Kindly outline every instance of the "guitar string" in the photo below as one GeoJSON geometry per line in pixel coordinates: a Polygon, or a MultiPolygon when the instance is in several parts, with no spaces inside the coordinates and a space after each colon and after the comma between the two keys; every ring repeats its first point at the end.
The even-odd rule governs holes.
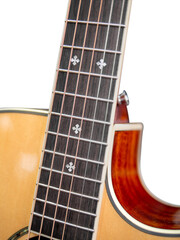
{"type": "MultiPolygon", "coordinates": [[[[30,219],[28,236],[28,240],[29,240],[32,226],[33,217],[33,213],[35,209],[36,200],[39,186],[37,185],[36,184],[35,195],[35,196],[33,204],[32,211],[30,219]]],[[[51,114],[53,106],[54,98],[55,98],[55,94],[52,94],[52,98],[51,102],[50,109],[48,116],[48,126],[47,126],[49,130],[50,122],[51,114]]],[[[67,9],[66,19],[67,19],[68,16],[70,11],[71,1],[72,0],[69,0],[68,6],[67,9]]],[[[62,38],[62,43],[64,42],[66,29],[67,29],[67,23],[68,25],[67,20],[65,23],[64,32],[64,36],[62,38]]],[[[54,85],[54,89],[56,88],[58,77],[58,72],[56,69],[57,73],[56,80],[54,85]]],[[[59,62],[58,66],[60,63],[60,61],[62,56],[62,52],[63,50],[61,49],[59,57],[59,62]]],[[[39,182],[41,173],[39,169],[37,182],[39,182]]],[[[44,163],[43,162],[44,156],[44,150],[41,157],[42,161],[40,164],[44,163]]],[[[47,138],[48,134],[46,134],[44,141],[44,143],[45,141],[44,146],[46,142],[47,144],[47,138]]],[[[51,168],[52,169],[53,162],[52,161],[51,168]]],[[[46,202],[46,197],[45,200],[46,202]]],[[[47,190],[48,192],[48,189],[47,190]]],[[[44,212],[44,209],[43,210],[44,212]]],[[[40,235],[39,236],[40,238],[40,235]]]]}
{"type": "MultiPolygon", "coordinates": [[[[121,27],[118,27],[118,31],[116,45],[116,50],[118,49],[118,45],[120,37],[121,31],[121,27]]],[[[122,4],[120,18],[120,22],[121,24],[124,9],[125,1],[126,0],[122,0],[122,4]]],[[[112,75],[114,74],[116,59],[116,55],[118,54],[115,54],[114,58],[112,71],[112,75]]],[[[108,95],[108,99],[110,99],[110,97],[112,90],[112,78],[110,82],[110,86],[109,88],[110,90],[108,95]]],[[[101,140],[102,142],[104,137],[105,131],[105,125],[103,125],[103,131],[101,140]]],[[[107,119],[109,104],[110,103],[107,103],[106,112],[105,117],[106,115],[105,119],[107,119]]],[[[97,179],[99,169],[99,165],[98,164],[96,173],[96,177],[97,179]]],[[[99,158],[101,157],[102,149],[102,145],[99,147],[101,148],[100,151],[99,158]]],[[[96,184],[96,183],[94,183],[94,192],[95,194],[96,184]]],[[[92,203],[91,205],[91,213],[92,211],[92,203]]],[[[89,226],[90,224],[90,219],[89,221],[89,226]]],[[[117,102],[113,103],[116,104],[116,103],[117,102]]],[[[116,84],[117,86],[117,81],[116,84]]]]}
{"type": "MultiPolygon", "coordinates": [[[[107,49],[108,38],[109,36],[110,25],[108,25],[108,29],[107,30],[105,43],[104,48],[105,51],[107,49]]],[[[114,4],[114,0],[111,3],[111,5],[110,10],[108,23],[112,22],[111,21],[113,9],[114,4]]],[[[100,77],[98,86],[97,97],[99,96],[100,90],[101,85],[102,77],[100,77]]],[[[95,118],[97,111],[97,105],[98,101],[96,101],[96,105],[95,106],[93,119],[95,119],[95,118]]],[[[94,121],[92,125],[90,139],[92,139],[93,135],[94,125],[94,121]]],[[[91,143],[90,143],[88,148],[88,152],[87,157],[88,158],[90,153],[91,143]]],[[[83,182],[82,192],[84,191],[85,185],[85,179],[83,182]]],[[[86,163],[85,172],[85,177],[87,171],[88,163],[86,163]]],[[[99,169],[99,165],[97,165],[96,178],[97,178],[98,171],[99,169]]],[[[94,183],[94,187],[93,196],[95,193],[96,183],[94,183]]],[[[99,156],[98,161],[100,161],[101,152],[101,148],[99,156]]],[[[103,61],[104,63],[105,56],[105,52],[103,54],[103,61]]],[[[80,205],[81,207],[82,202],[82,198],[81,196],[80,205]]],[[[104,136],[104,132],[103,131],[102,140],[103,141],[104,136]]],[[[90,225],[91,220],[89,218],[89,227],[90,225]]],[[[79,222],[79,218],[80,214],[78,214],[78,220],[79,222]]],[[[101,75],[103,70],[103,68],[101,71],[101,75]]],[[[92,208],[91,206],[91,210],[92,212],[92,208]]],[[[102,145],[99,146],[102,147],[102,145]]],[[[106,117],[106,114],[105,115],[106,117]]],[[[92,204],[91,205],[92,207],[92,204]]],[[[88,238],[88,235],[87,236],[88,238]]]]}
{"type": "MultiPolygon", "coordinates": [[[[81,121],[80,128],[82,128],[83,120],[85,109],[87,97],[89,86],[90,80],[90,76],[89,74],[87,82],[87,86],[85,96],[86,96],[84,102],[82,114],[82,119],[81,121]]],[[[90,68],[90,72],[92,67],[93,62],[93,58],[95,49],[95,44],[98,32],[98,26],[97,24],[96,30],[94,43],[92,55],[91,59],[90,68]]],[[[72,188],[74,177],[75,167],[72,174],[72,178],[69,192],[70,192],[68,200],[68,204],[67,204],[69,208],[69,206],[70,200],[72,188]]],[[[75,157],[74,166],[76,166],[76,162],[79,146],[80,139],[81,133],[81,131],[79,134],[79,138],[77,144],[75,157]]],[[[84,45],[85,45],[87,34],[87,32],[86,32],[84,40],[84,45]]],[[[89,20],[91,12],[91,9],[89,9],[89,11],[88,20],[89,20]]],[[[66,218],[67,220],[68,209],[67,207],[66,218]]],[[[101,2],[104,1],[102,0],[101,0],[101,2]]],[[[92,5],[92,0],[91,3],[92,5]]],[[[102,3],[101,5],[102,8],[102,3]]],[[[64,230],[65,232],[65,227],[64,230]]],[[[80,75],[80,72],[79,73],[80,75]]]]}
{"type": "MultiPolygon", "coordinates": [[[[48,182],[46,193],[42,216],[41,223],[40,227],[38,240],[40,240],[40,237],[42,230],[44,219],[45,212],[47,199],[49,190],[50,183],[51,179],[52,171],[55,155],[56,146],[57,146],[58,135],[57,133],[56,137],[54,146],[52,159],[50,171],[48,182]]],[[[76,34],[77,26],[77,22],[75,25],[75,29],[73,38],[72,45],[74,45],[75,38],[76,34]]],[[[68,79],[69,73],[67,72],[66,80],[65,83],[64,92],[66,91],[68,79]]],[[[61,108],[61,112],[60,113],[62,113],[63,108],[65,99],[65,93],[63,96],[61,108]]],[[[61,114],[60,115],[58,123],[57,132],[58,133],[60,128],[61,118],[61,114]]],[[[79,2],[77,20],[79,15],[81,4],[81,0],[79,2]]],[[[69,15],[70,13],[71,0],[70,0],[68,12],[69,15]]],[[[62,56],[63,49],[61,49],[61,53],[59,63],[60,64],[62,56]]],[[[73,49],[71,49],[70,58],[71,59],[73,53],[73,49]]],[[[69,71],[71,63],[69,62],[68,69],[69,71]]],[[[64,31],[64,37],[63,42],[65,38],[66,31],[64,31]]],[[[53,104],[52,104],[51,109],[52,111],[53,105],[53,104]]],[[[55,86],[56,88],[57,81],[56,79],[56,83],[55,86]]],[[[57,80],[58,78],[58,72],[57,74],[57,80]]],[[[65,161],[63,166],[64,168],[65,163],[65,161]]],[[[55,96],[55,93],[54,94],[55,96]]]]}

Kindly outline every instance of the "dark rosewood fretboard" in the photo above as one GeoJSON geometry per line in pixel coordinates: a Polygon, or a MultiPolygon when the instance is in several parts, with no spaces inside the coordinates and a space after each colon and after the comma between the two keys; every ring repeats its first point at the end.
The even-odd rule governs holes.
{"type": "Polygon", "coordinates": [[[32,215],[30,225],[30,231],[36,233],[40,239],[91,240],[95,230],[94,225],[97,213],[97,205],[99,201],[99,192],[102,181],[102,174],[106,150],[108,143],[108,133],[111,122],[111,113],[113,105],[117,103],[113,96],[117,85],[119,60],[121,59],[122,47],[126,25],[126,16],[129,0],[70,0],[67,17],[65,24],[65,31],[60,56],[60,61],[57,73],[57,79],[53,93],[53,99],[50,112],[48,129],[46,135],[46,142],[43,151],[42,162],[40,166],[32,215]]]}

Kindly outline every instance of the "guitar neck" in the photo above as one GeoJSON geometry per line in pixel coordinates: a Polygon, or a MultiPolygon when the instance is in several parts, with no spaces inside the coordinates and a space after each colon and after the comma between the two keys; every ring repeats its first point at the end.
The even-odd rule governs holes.
{"type": "Polygon", "coordinates": [[[70,0],[68,10],[57,72],[57,76],[52,96],[52,103],[50,109],[44,146],[41,160],[30,222],[30,232],[36,233],[39,237],[43,236],[49,239],[92,239],[94,235],[95,229],[98,219],[98,210],[101,204],[101,192],[105,177],[107,155],[111,129],[113,122],[121,72],[131,1],[127,0],[70,0]]]}

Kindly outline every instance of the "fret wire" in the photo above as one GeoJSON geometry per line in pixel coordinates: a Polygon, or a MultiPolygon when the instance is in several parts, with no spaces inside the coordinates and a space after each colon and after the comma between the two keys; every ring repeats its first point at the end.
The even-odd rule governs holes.
{"type": "MultiPolygon", "coordinates": [[[[74,177],[85,180],[93,182],[100,183],[101,185],[102,181],[97,180],[85,177],[84,177],[77,175],[73,174],[73,178],[74,177]]],[[[45,167],[44,168],[43,166],[39,168],[42,169],[50,171],[51,170],[53,172],[63,174],[68,176],[72,176],[72,174],[62,171],[54,170],[55,169],[50,170],[52,169],[45,167]]]]}
{"type": "MultiPolygon", "coordinates": [[[[78,193],[71,191],[72,194],[75,195],[76,195],[81,197],[82,195],[82,197],[94,200],[99,201],[99,198],[90,196],[88,195],[83,194],[79,193],[78,193]]],[[[49,188],[59,191],[60,190],[61,191],[69,194],[70,193],[69,191],[64,189],[60,189],[56,187],[54,187],[50,185],[49,188]]],[[[44,184],[38,182],[37,185],[45,187],[48,187],[48,185],[44,184]]]]}
{"type": "Polygon", "coordinates": [[[87,142],[98,144],[107,146],[107,143],[99,141],[92,140],[84,138],[77,137],[65,134],[63,134],[55,132],[49,131],[44,132],[46,133],[50,133],[48,134],[56,135],[64,137],[68,137],[73,139],[80,140],[87,142]]]}
{"type": "Polygon", "coordinates": [[[79,73],[83,75],[94,76],[106,78],[116,79],[116,81],[118,77],[114,76],[101,74],[84,72],[80,71],[70,70],[59,68],[59,71],[64,72],[72,73],[76,73],[79,74],[79,73]]]}
{"type": "Polygon", "coordinates": [[[98,120],[87,118],[77,116],[65,114],[62,113],[62,114],[56,112],[52,112],[49,114],[52,114],[60,116],[60,115],[64,117],[67,117],[81,120],[93,122],[103,124],[110,125],[110,122],[109,122],[98,120]]]}
{"type": "Polygon", "coordinates": [[[54,222],[54,221],[57,222],[61,223],[65,225],[67,225],[81,229],[87,231],[94,232],[94,229],[88,228],[78,225],[70,223],[69,222],[56,219],[43,215],[35,212],[32,214],[46,219],[51,220],[54,222]]]}
{"type": "Polygon", "coordinates": [[[77,20],[79,21],[69,19],[64,22],[75,23],[81,23],[88,24],[101,25],[110,26],[121,27],[125,28],[127,26],[124,24],[111,23],[109,22],[110,23],[102,22],[97,22],[91,21],[87,21],[77,20]]]}
{"type": "MultiPolygon", "coordinates": [[[[58,239],[53,237],[52,239],[51,236],[46,235],[35,231],[33,230],[28,231],[31,233],[33,233],[37,235],[47,238],[53,240],[60,240],[58,239]],[[39,235],[39,234],[40,234],[41,235],[39,235]]],[[[27,239],[29,240],[29,238],[27,239]]]]}
{"type": "Polygon", "coordinates": [[[48,153],[53,153],[51,154],[55,153],[56,155],[65,156],[71,158],[75,158],[73,159],[77,158],[78,160],[85,161],[92,163],[99,164],[100,165],[104,165],[104,162],[96,161],[97,160],[92,160],[80,157],[72,156],[74,155],[65,154],[57,152],[49,151],[51,150],[43,149],[45,150],[41,150],[48,153]]]}
{"type": "MultiPolygon", "coordinates": [[[[49,180],[48,182],[48,186],[45,199],[47,200],[48,193],[50,181],[52,172],[50,172],[49,180]]],[[[74,34],[72,42],[72,45],[74,45],[75,38],[76,36],[77,24],[76,22],[75,31],[74,29],[74,34]]],[[[79,1],[78,10],[76,21],[77,20],[78,20],[81,4],[81,0],[79,1]]],[[[65,85],[65,92],[66,90],[68,81],[69,73],[67,73],[65,85]]],[[[63,109],[65,98],[65,97],[63,95],[61,110],[61,114],[63,109]]],[[[54,151],[55,151],[57,144],[58,137],[56,136],[54,147],[54,151]]],[[[58,124],[58,132],[60,128],[61,119],[61,116],[60,116],[58,124]]],[[[42,219],[40,229],[40,234],[41,234],[43,223],[43,217],[42,219]]],[[[45,202],[43,210],[43,214],[44,216],[46,206],[46,202],[45,202]]],[[[53,235],[54,229],[54,221],[53,224],[53,228],[52,226],[51,236],[53,235]]],[[[53,167],[54,157],[54,153],[53,155],[51,167],[51,168],[53,167]]],[[[71,62],[69,60],[68,69],[69,71],[71,63],[71,62]]],[[[70,59],[71,59],[73,52],[71,48],[70,59]]],[[[70,1],[69,6],[69,10],[70,8],[70,6],[71,0],[70,1]]],[[[63,168],[64,168],[65,163],[64,161],[63,168]]],[[[40,240],[40,235],[38,239],[39,240],[40,240]]],[[[54,95],[55,97],[55,94],[54,95]]]]}
{"type": "Polygon", "coordinates": [[[100,98],[89,96],[88,96],[77,94],[67,92],[57,91],[53,91],[53,93],[62,94],[63,95],[64,94],[68,96],[75,96],[81,98],[86,98],[92,100],[90,99],[95,100],[106,102],[114,103],[114,100],[108,99],[100,98]]]}
{"type": "Polygon", "coordinates": [[[84,50],[82,49],[92,51],[94,50],[98,52],[114,53],[121,54],[123,53],[120,51],[111,50],[107,50],[96,48],[83,47],[77,46],[65,45],[61,45],[61,48],[70,48],[84,50]]]}
{"type": "MultiPolygon", "coordinates": [[[[80,210],[81,209],[77,209],[70,207],[68,208],[72,211],[73,211],[82,213],[88,215],[95,217],[98,216],[96,214],[84,211],[80,210]]],[[[51,205],[56,206],[57,205],[59,207],[65,208],[66,210],[67,207],[63,205],[54,203],[49,201],[46,201],[47,203],[51,205]]],[[[38,198],[37,198],[33,200],[37,200],[41,202],[45,202],[45,201],[45,200],[38,198]]]]}

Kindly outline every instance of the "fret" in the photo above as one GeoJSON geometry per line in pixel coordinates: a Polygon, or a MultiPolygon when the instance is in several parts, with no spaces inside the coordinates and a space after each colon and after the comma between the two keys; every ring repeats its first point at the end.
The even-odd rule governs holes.
{"type": "Polygon", "coordinates": [[[86,75],[98,77],[108,78],[115,79],[117,80],[117,76],[107,75],[97,73],[93,73],[78,71],[73,70],[63,69],[59,68],[59,71],[64,72],[66,72],[73,73],[86,75]]]}
{"type": "Polygon", "coordinates": [[[95,100],[107,102],[114,103],[114,101],[110,99],[101,98],[88,96],[77,94],[70,93],[66,92],[57,91],[53,91],[53,93],[61,94],[75,97],[84,98],[95,100]]]}
{"type": "MultiPolygon", "coordinates": [[[[46,238],[41,240],[44,240],[51,239],[51,237],[47,235],[41,233],[41,234],[37,231],[31,230],[31,232],[38,236],[41,235],[39,236],[46,238]]],[[[59,240],[59,238],[57,238],[53,237],[52,240],[59,240]]],[[[41,239],[41,238],[40,237],[40,239],[41,239]]]]}
{"type": "Polygon", "coordinates": [[[107,146],[107,143],[98,141],[91,140],[83,138],[81,138],[69,135],[59,133],[50,131],[45,132],[53,135],[56,135],[68,138],[68,137],[74,139],[83,141],[93,143],[107,146]]]}
{"type": "MultiPolygon", "coordinates": [[[[95,186],[97,191],[98,190],[100,185],[102,182],[101,180],[93,179],[92,176],[93,174],[89,173],[91,178],[84,176],[76,175],[68,173],[68,171],[58,171],[53,169],[49,169],[44,167],[39,168],[41,169],[39,183],[49,186],[59,188],[60,180],[61,178],[62,180],[61,188],[67,190],[71,189],[70,188],[70,186],[72,187],[72,191],[80,193],[84,193],[88,195],[93,195],[94,193],[96,197],[98,196],[98,192],[93,193],[93,190],[95,186]],[[85,186],[83,190],[82,188],[82,185],[84,182],[85,186]],[[72,182],[72,186],[71,186],[71,182],[72,182]]],[[[66,167],[70,165],[68,164],[70,163],[66,164],[66,167]]],[[[76,164],[73,165],[76,167],[76,164]]]]}
{"type": "Polygon", "coordinates": [[[124,24],[115,23],[107,22],[101,22],[87,21],[75,20],[69,19],[64,22],[73,23],[78,23],[87,24],[100,25],[109,26],[120,27],[124,28],[127,26],[124,24]]]}
{"type": "Polygon", "coordinates": [[[44,157],[42,165],[42,168],[46,169],[52,169],[52,171],[62,172],[62,171],[66,173],[72,173],[74,169],[74,175],[77,176],[75,175],[85,178],[86,180],[90,179],[94,179],[96,182],[96,180],[101,181],[101,179],[103,164],[100,162],[89,161],[85,159],[84,161],[81,159],[74,157],[76,156],[71,157],[64,155],[55,154],[53,164],[53,165],[51,168],[52,162],[52,156],[53,154],[45,151],[44,153],[44,157]],[[65,166],[63,170],[63,164],[65,160],[65,166]],[[47,158],[49,158],[48,165],[47,162],[47,158]],[[86,172],[85,170],[86,168],[86,172]]]}
{"type": "MultiPolygon", "coordinates": [[[[92,196],[84,194],[79,193],[77,192],[69,191],[65,189],[61,189],[61,191],[66,193],[75,195],[89,199],[91,199],[99,201],[99,198],[97,197],[92,196]]],[[[47,184],[38,183],[39,186],[47,188],[48,187],[51,189],[57,190],[58,192],[59,188],[51,186],[45,185],[47,184]]],[[[39,196],[38,197],[39,199],[39,196]]]]}
{"type": "MultiPolygon", "coordinates": [[[[39,168],[42,169],[49,171],[47,172],[51,171],[55,173],[63,174],[69,176],[71,176],[72,178],[72,174],[66,172],[54,170],[54,169],[47,168],[42,166],[42,167],[39,168]]],[[[80,178],[81,179],[94,182],[98,183],[102,183],[102,181],[97,180],[90,178],[80,176],[73,174],[73,177],[80,178]]],[[[41,184],[41,181],[40,182],[41,184]]]]}
{"type": "MultiPolygon", "coordinates": [[[[98,145],[93,143],[90,144],[90,143],[84,141],[80,141],[79,143],[79,147],[77,155],[77,158],[87,158],[87,153],[89,148],[90,148],[90,155],[88,158],[97,161],[104,161],[104,157],[106,146],[102,145],[98,145]]],[[[67,155],[76,155],[77,140],[71,139],[69,139],[69,142],[67,151],[67,155]]],[[[64,148],[61,144],[62,144],[66,143],[66,139],[62,137],[58,136],[56,151],[56,152],[65,153],[64,148]]],[[[45,148],[52,151],[54,149],[48,149],[49,147],[49,146],[45,148]]]]}
{"type": "Polygon", "coordinates": [[[56,205],[62,208],[68,209],[73,211],[82,213],[88,215],[95,217],[98,216],[96,214],[89,212],[83,211],[79,209],[74,209],[76,208],[69,207],[59,204],[54,203],[49,201],[46,201],[42,199],[37,198],[33,200],[39,201],[43,203],[47,202],[46,203],[48,204],[56,206],[56,205]]]}
{"type": "Polygon", "coordinates": [[[111,50],[105,49],[94,48],[86,47],[77,46],[73,45],[75,46],[67,45],[62,45],[59,47],[64,48],[72,48],[77,49],[90,51],[94,51],[94,50],[98,52],[103,52],[107,53],[105,52],[109,53],[122,54],[122,52],[120,51],[111,50]]]}
{"type": "MultiPolygon", "coordinates": [[[[62,205],[66,207],[67,207],[69,202],[69,207],[70,207],[74,209],[78,209],[83,211],[84,212],[88,212],[94,214],[96,214],[96,212],[98,201],[90,198],[87,198],[80,196],[72,194],[70,196],[69,193],[62,191],[60,191],[60,196],[58,202],[58,204],[62,205]]],[[[53,189],[49,189],[51,194],[57,193],[58,191],[53,189]]],[[[48,201],[52,202],[55,204],[57,204],[57,199],[55,202],[54,200],[52,201],[50,200],[52,199],[48,198],[48,201]]]]}
{"type": "Polygon", "coordinates": [[[65,114],[63,113],[61,114],[57,112],[51,112],[51,114],[59,116],[63,116],[68,118],[72,118],[82,120],[93,122],[103,124],[110,125],[110,123],[106,121],[102,121],[94,119],[87,118],[71,115],[65,114]]]}
{"type": "Polygon", "coordinates": [[[89,76],[87,75],[79,75],[79,81],[77,85],[77,82],[78,74],[74,73],[69,73],[68,86],[67,84],[66,92],[64,88],[65,81],[67,74],[66,72],[59,72],[58,77],[57,85],[55,91],[71,93],[81,95],[86,95],[92,97],[96,97],[105,99],[109,100],[113,100],[114,98],[113,94],[116,81],[115,79],[99,77],[95,76],[90,76],[89,82],[88,93],[87,90],[87,84],[89,76]],[[100,86],[99,93],[98,91],[97,93],[99,84],[100,82],[100,86]]]}
{"type": "Polygon", "coordinates": [[[33,215],[40,217],[42,217],[49,220],[54,221],[68,225],[74,227],[85,230],[86,231],[94,232],[94,229],[88,228],[78,225],[67,222],[60,220],[52,218],[47,216],[42,216],[44,215],[40,214],[34,212],[33,215]]]}
{"type": "MultiPolygon", "coordinates": [[[[73,156],[73,155],[77,157],[79,159],[86,159],[87,157],[87,152],[90,146],[90,151],[91,151],[90,155],[88,158],[88,159],[93,160],[98,162],[98,161],[102,162],[104,161],[104,157],[106,146],[93,143],[92,141],[91,144],[85,141],[80,141],[79,144],[79,149],[77,155],[78,156],[76,156],[76,152],[77,140],[73,139],[69,139],[69,145],[67,151],[66,156],[73,156]]],[[[58,137],[57,142],[57,146],[55,150],[56,153],[65,154],[65,147],[67,142],[67,138],[59,136],[58,137]]],[[[47,139],[46,145],[45,149],[52,151],[54,150],[55,138],[57,137],[54,135],[48,134],[47,139]]]]}
{"type": "Polygon", "coordinates": [[[41,151],[45,152],[50,153],[62,156],[65,156],[70,158],[79,159],[79,160],[88,162],[97,164],[102,165],[104,165],[104,163],[99,161],[92,160],[84,158],[82,158],[78,157],[78,158],[75,156],[61,153],[57,152],[50,151],[50,150],[45,149],[41,151]]]}
{"type": "Polygon", "coordinates": [[[76,116],[81,117],[83,112],[83,118],[96,119],[96,120],[105,121],[110,121],[110,117],[109,116],[107,117],[105,113],[105,112],[108,106],[108,112],[111,112],[112,104],[113,103],[105,101],[90,99],[86,98],[86,100],[85,102],[85,98],[77,97],[76,98],[74,103],[74,98],[75,97],[68,95],[64,94],[64,103],[62,109],[60,108],[62,107],[57,108],[55,107],[57,102],[57,105],[61,106],[62,104],[63,95],[55,93],[54,103],[52,111],[54,112],[58,111],[59,113],[62,112],[63,114],[72,115],[73,105],[74,104],[74,109],[73,114],[76,116]],[[96,105],[96,109],[95,107],[96,105]]]}

